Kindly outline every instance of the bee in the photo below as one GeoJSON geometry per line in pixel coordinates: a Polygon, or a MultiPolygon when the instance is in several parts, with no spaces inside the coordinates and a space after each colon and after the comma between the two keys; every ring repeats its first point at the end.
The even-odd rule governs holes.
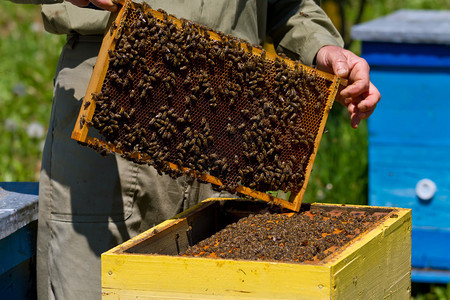
{"type": "Polygon", "coordinates": [[[223,173],[227,171],[228,169],[228,163],[225,162],[222,166],[222,171],[223,173]]]}
{"type": "Polygon", "coordinates": [[[84,108],[85,110],[90,106],[91,102],[92,101],[86,100],[84,104],[84,108]]]}
{"type": "MultiPolygon", "coordinates": [[[[240,123],[242,124],[238,125],[238,129],[241,130],[243,130],[246,126],[246,124],[244,123],[240,123]]],[[[246,133],[248,132],[247,130],[246,133]]]]}
{"type": "Polygon", "coordinates": [[[195,94],[199,91],[200,87],[198,85],[193,87],[192,86],[191,91],[194,95],[195,94]]]}
{"type": "Polygon", "coordinates": [[[316,111],[319,111],[321,108],[321,102],[319,101],[317,101],[314,108],[315,108],[316,111]]]}
{"type": "Polygon", "coordinates": [[[228,123],[226,128],[226,132],[231,135],[233,135],[235,132],[235,127],[233,126],[229,123],[228,123]]]}
{"type": "Polygon", "coordinates": [[[263,49],[261,52],[261,58],[264,59],[266,58],[266,51],[263,49]]]}
{"type": "Polygon", "coordinates": [[[310,16],[306,13],[300,11],[299,14],[304,17],[308,17],[310,16]]]}
{"type": "Polygon", "coordinates": [[[81,129],[85,124],[86,120],[85,114],[82,114],[81,118],[80,116],[80,120],[79,123],[81,129]]]}

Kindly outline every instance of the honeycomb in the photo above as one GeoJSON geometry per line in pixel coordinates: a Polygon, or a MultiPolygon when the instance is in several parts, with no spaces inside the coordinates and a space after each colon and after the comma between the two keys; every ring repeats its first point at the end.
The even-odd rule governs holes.
{"type": "Polygon", "coordinates": [[[140,5],[127,1],[105,35],[93,74],[72,137],[106,155],[113,151],[137,163],[153,165],[160,174],[168,174],[174,178],[186,174],[214,184],[215,189],[238,192],[298,210],[331,105],[339,85],[339,78],[265,51],[260,47],[187,20],[174,18],[161,10],[156,11],[144,4],[140,5]],[[283,191],[290,194],[290,199],[281,199],[268,195],[266,191],[283,191]],[[87,133],[91,128],[100,132],[102,139],[91,138],[87,133]]]}
{"type": "Polygon", "coordinates": [[[286,262],[317,262],[322,260],[334,253],[365,232],[371,229],[381,220],[387,216],[386,212],[367,211],[329,210],[321,208],[312,209],[295,213],[280,213],[268,211],[261,213],[252,214],[228,225],[220,231],[190,247],[179,255],[187,256],[215,258],[286,262]]]}

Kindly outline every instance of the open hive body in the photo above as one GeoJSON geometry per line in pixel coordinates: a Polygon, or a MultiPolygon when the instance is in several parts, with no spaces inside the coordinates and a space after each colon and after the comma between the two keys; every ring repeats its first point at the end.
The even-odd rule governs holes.
{"type": "MultiPolygon", "coordinates": [[[[366,219],[361,219],[365,225],[364,229],[345,232],[346,242],[327,248],[325,256],[306,257],[302,262],[287,261],[282,253],[279,260],[264,260],[256,255],[252,260],[236,258],[232,259],[214,258],[212,254],[205,257],[194,257],[183,255],[190,247],[217,235],[230,224],[233,226],[237,220],[245,220],[247,216],[270,210],[263,202],[215,199],[209,199],[174,218],[166,221],[136,237],[102,254],[102,290],[104,299],[128,299],[141,298],[164,299],[212,298],[223,299],[245,298],[268,299],[410,299],[410,289],[411,211],[407,209],[395,208],[318,204],[302,205],[301,214],[324,219],[347,214],[351,217],[344,223],[348,223],[362,215],[371,216],[366,219]]],[[[279,240],[283,245],[277,247],[281,253],[288,244],[287,240],[279,240]]],[[[230,240],[235,240],[239,237],[230,235],[230,240]]],[[[331,233],[322,233],[324,239],[331,233]]],[[[309,242],[318,241],[309,236],[309,242]]],[[[294,232],[296,228],[292,228],[288,235],[294,232]]],[[[291,252],[297,249],[287,250],[291,252]]]]}
{"type": "Polygon", "coordinates": [[[299,209],[328,114],[340,83],[339,78],[265,51],[261,48],[185,20],[179,20],[162,12],[126,1],[105,35],[95,68],[72,135],[77,140],[106,154],[113,150],[138,163],[148,163],[161,172],[176,176],[188,174],[212,183],[218,188],[245,194],[295,210],[299,209]],[[285,198],[266,191],[287,191],[285,198]],[[94,138],[99,132],[102,138],[94,138]]]}

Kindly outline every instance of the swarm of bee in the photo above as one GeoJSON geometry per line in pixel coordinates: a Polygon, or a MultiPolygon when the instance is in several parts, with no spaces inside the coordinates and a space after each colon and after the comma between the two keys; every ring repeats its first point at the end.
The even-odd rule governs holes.
{"type": "MultiPolygon", "coordinates": [[[[330,82],[303,68],[301,64],[289,67],[283,58],[267,59],[265,51],[246,42],[183,19],[176,20],[160,9],[156,14],[145,5],[137,6],[129,10],[114,49],[109,51],[109,65],[101,92],[92,95],[96,105],[94,116],[91,121],[79,120],[97,129],[114,149],[128,159],[153,166],[160,172],[176,177],[189,172],[212,175],[220,179],[223,185],[215,187],[233,192],[237,186],[241,185],[260,191],[278,190],[299,192],[305,180],[305,170],[312,154],[329,93],[330,82]],[[175,164],[178,168],[169,167],[168,162],[175,164]]],[[[103,154],[109,154],[109,147],[96,147],[103,154]]]]}
{"type": "Polygon", "coordinates": [[[188,248],[185,252],[179,255],[190,256],[218,258],[292,262],[319,261],[325,258],[352,240],[360,234],[367,230],[384,216],[376,215],[366,212],[362,213],[345,211],[327,211],[323,209],[316,209],[292,214],[267,213],[251,215],[229,225],[212,236],[188,248]]]}

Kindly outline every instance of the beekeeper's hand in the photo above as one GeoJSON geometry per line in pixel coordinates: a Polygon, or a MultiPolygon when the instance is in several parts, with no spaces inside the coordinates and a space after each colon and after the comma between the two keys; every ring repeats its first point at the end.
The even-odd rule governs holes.
{"type": "Polygon", "coordinates": [[[362,58],[352,52],[337,46],[323,46],[318,52],[316,58],[316,64],[318,69],[338,75],[338,76],[349,80],[348,86],[341,90],[337,97],[337,101],[346,106],[351,118],[351,127],[357,128],[361,119],[367,119],[373,112],[380,100],[381,96],[377,88],[370,82],[369,69],[368,63],[362,58]]]}
{"type": "Polygon", "coordinates": [[[85,7],[89,5],[89,3],[91,3],[95,6],[99,8],[113,12],[114,12],[118,9],[117,5],[110,0],[66,0],[77,6],[81,7],[85,7]]]}

